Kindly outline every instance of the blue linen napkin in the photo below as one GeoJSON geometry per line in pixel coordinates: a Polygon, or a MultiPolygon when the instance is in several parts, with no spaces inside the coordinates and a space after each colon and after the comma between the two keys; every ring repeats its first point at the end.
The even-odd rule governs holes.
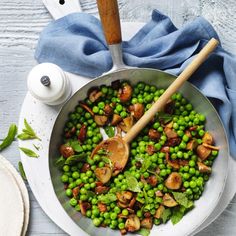
{"type": "MultiPolygon", "coordinates": [[[[150,21],[132,38],[128,41],[123,42],[123,55],[125,63],[130,66],[161,69],[176,75],[180,74],[186,66],[208,41],[212,37],[219,39],[215,31],[208,21],[200,17],[178,29],[177,29],[169,18],[158,11],[154,10],[150,21]]],[[[35,57],[39,63],[46,62],[56,63],[66,71],[93,78],[98,76],[112,68],[112,60],[105,41],[101,25],[99,20],[93,16],[85,13],[73,13],[49,24],[41,34],[35,54],[35,57]]],[[[211,100],[218,112],[224,124],[229,139],[231,155],[236,159],[236,57],[225,51],[220,45],[216,50],[192,77],[190,81],[201,90],[201,92],[211,100]]]]}

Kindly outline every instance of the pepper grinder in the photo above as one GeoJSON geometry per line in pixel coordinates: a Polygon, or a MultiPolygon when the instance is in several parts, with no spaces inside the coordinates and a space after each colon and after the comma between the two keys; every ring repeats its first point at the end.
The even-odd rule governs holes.
{"type": "Polygon", "coordinates": [[[70,82],[65,73],[60,67],[54,64],[50,63],[42,63],[35,66],[30,72],[27,79],[27,83],[28,89],[33,97],[45,104],[50,105],[58,105],[64,103],[70,96],[72,91],[70,82]]]}

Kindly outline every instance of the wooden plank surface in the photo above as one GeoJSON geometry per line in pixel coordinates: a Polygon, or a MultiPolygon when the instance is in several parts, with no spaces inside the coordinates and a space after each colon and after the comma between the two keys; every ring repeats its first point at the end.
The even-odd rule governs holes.
{"type": "MultiPolygon", "coordinates": [[[[1,0],[0,3],[0,131],[0,140],[4,137],[8,129],[10,123],[17,123],[22,102],[27,91],[26,82],[26,78],[29,71],[36,63],[33,56],[39,34],[44,27],[52,20],[50,16],[40,0],[1,0]]],[[[232,53],[236,53],[236,33],[235,29],[236,23],[236,7],[235,0],[183,0],[179,1],[173,0],[132,0],[120,0],[119,3],[121,17],[123,21],[139,21],[146,22],[150,17],[151,11],[155,8],[170,16],[176,25],[178,27],[200,15],[202,15],[212,23],[217,31],[222,41],[223,47],[232,53]]],[[[28,235],[66,235],[63,231],[50,220],[41,209],[29,188],[31,207],[30,227],[28,235]]],[[[198,234],[198,236],[229,235],[236,235],[236,196],[219,218],[205,230],[198,234]]],[[[16,167],[20,158],[16,141],[12,146],[5,150],[1,153],[16,167]]],[[[94,0],[80,0],[83,11],[92,14],[97,15],[97,8],[94,0]]]]}

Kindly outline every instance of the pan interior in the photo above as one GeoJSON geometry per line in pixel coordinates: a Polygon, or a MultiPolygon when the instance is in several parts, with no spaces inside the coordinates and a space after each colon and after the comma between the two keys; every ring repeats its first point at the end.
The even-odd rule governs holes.
{"type": "MultiPolygon", "coordinates": [[[[224,184],[227,176],[228,160],[228,143],[222,123],[215,109],[209,101],[198,89],[188,82],[185,83],[180,90],[184,97],[190,101],[197,112],[204,114],[207,118],[206,127],[213,135],[216,145],[220,147],[220,151],[218,156],[214,163],[213,169],[213,173],[205,188],[205,190],[201,198],[195,202],[196,207],[183,218],[179,223],[174,226],[170,223],[159,226],[154,226],[151,231],[151,235],[163,235],[167,233],[174,233],[174,235],[188,235],[202,223],[207,216],[212,212],[216,205],[224,188],[224,184]],[[209,204],[208,199],[212,199],[211,200],[209,204]]],[[[56,160],[60,156],[59,151],[59,147],[62,142],[62,137],[64,126],[68,118],[68,114],[74,110],[78,102],[86,98],[88,89],[94,86],[106,85],[110,85],[112,81],[119,79],[122,80],[127,80],[133,85],[141,81],[144,81],[149,84],[157,86],[159,88],[166,88],[172,83],[176,76],[161,71],[150,69],[127,69],[129,70],[120,71],[110,74],[102,76],[90,82],[76,92],[68,102],[62,108],[57,118],[52,131],[49,150],[49,165],[51,177],[55,192],[60,202],[67,213],[76,223],[81,228],[90,235],[98,236],[113,235],[121,235],[118,230],[115,231],[108,228],[96,228],[90,219],[84,217],[73,208],[69,204],[68,198],[65,194],[64,187],[60,180],[61,172],[55,164],[56,160]]]]}

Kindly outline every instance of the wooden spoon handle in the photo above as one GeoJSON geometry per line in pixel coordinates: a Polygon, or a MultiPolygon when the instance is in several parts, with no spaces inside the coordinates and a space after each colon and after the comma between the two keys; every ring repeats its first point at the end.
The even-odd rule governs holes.
{"type": "Polygon", "coordinates": [[[166,90],[161,96],[152,106],[141,118],[128,132],[123,138],[123,140],[127,143],[131,142],[137,135],[150,121],[155,115],[157,112],[161,110],[170,98],[182,85],[198,68],[207,58],[211,52],[215,49],[219,42],[216,39],[212,38],[206,45],[197,55],[193,60],[185,69],[175,80],[166,90]]]}
{"type": "Polygon", "coordinates": [[[120,20],[118,6],[117,0],[97,0],[97,4],[101,21],[102,23],[103,29],[108,46],[109,45],[117,44],[121,43],[122,39],[121,35],[120,20]]]}

